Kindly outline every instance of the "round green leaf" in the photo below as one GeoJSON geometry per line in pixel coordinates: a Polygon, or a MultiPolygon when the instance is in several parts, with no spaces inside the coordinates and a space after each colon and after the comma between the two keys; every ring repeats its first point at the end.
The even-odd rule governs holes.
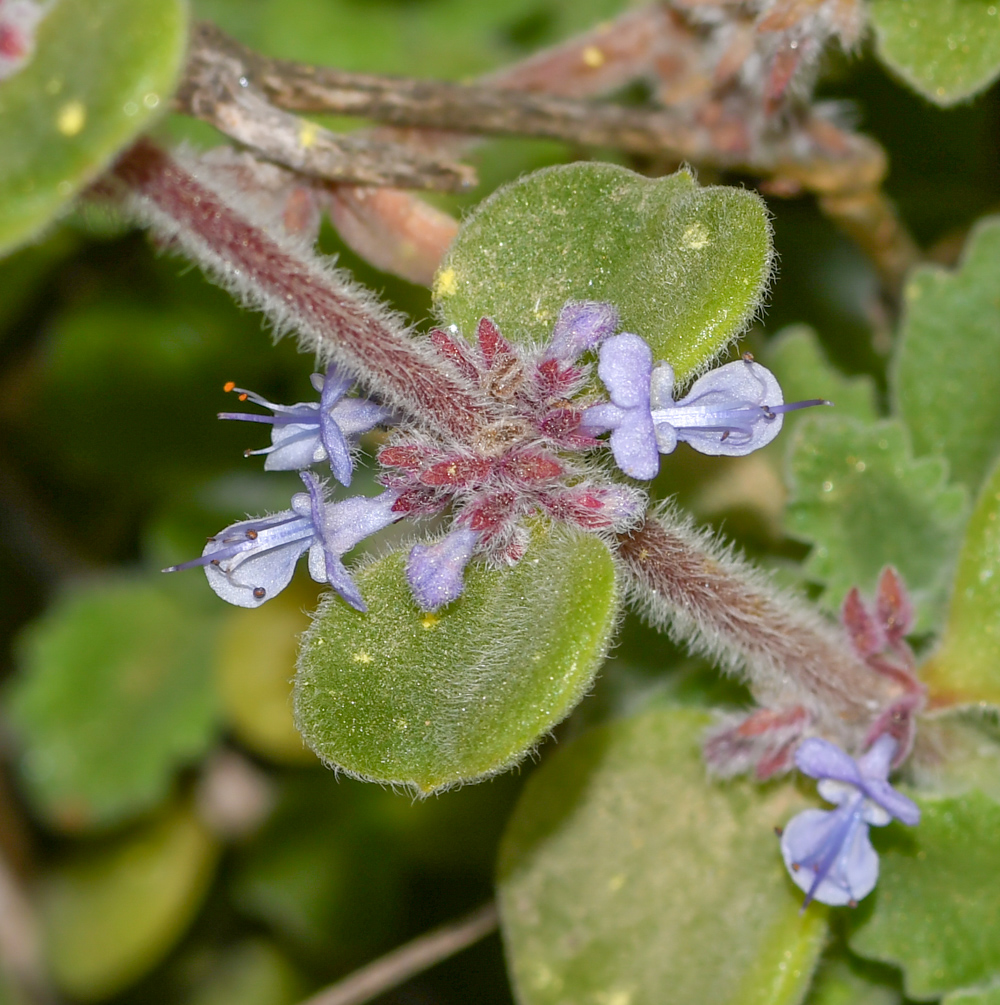
{"type": "Polygon", "coordinates": [[[883,62],[902,77],[915,90],[940,106],[952,105],[984,89],[1000,74],[1000,13],[993,0],[872,0],[870,16],[875,29],[878,55],[883,62]]]}
{"type": "Polygon", "coordinates": [[[205,584],[124,579],[85,586],[63,597],[30,627],[22,643],[22,673],[15,681],[7,709],[23,746],[19,764],[27,793],[41,813],[58,827],[73,828],[110,825],[153,806],[168,794],[176,768],[199,757],[215,739],[217,716],[210,661],[214,622],[186,592],[201,596],[205,584]]]}
{"type": "Polygon", "coordinates": [[[189,809],[177,809],[121,839],[88,854],[50,874],[42,883],[41,902],[46,952],[52,975],[62,990],[78,999],[97,1000],[118,992],[157,964],[187,927],[211,881],[218,850],[214,840],[189,809]]]}
{"type": "Polygon", "coordinates": [[[517,342],[545,342],[560,308],[570,299],[609,300],[620,312],[623,329],[638,334],[651,345],[655,358],[669,360],[681,379],[703,367],[744,329],[759,305],[770,274],[772,254],[770,226],[762,199],[745,189],[699,186],[686,170],[665,178],[650,179],[612,164],[578,163],[542,169],[497,191],[470,215],[453,243],[435,279],[434,298],[441,317],[471,337],[481,316],[492,317],[505,337],[517,342]]]}
{"type": "Polygon", "coordinates": [[[996,366],[1000,345],[1000,217],[981,220],[968,240],[959,269],[951,272],[933,266],[918,269],[905,288],[906,306],[892,379],[896,410],[909,426],[916,455],[934,454],[948,458],[951,478],[976,493],[1000,448],[1000,369],[996,366]]]}
{"type": "Polygon", "coordinates": [[[606,725],[559,749],[529,781],[509,825],[499,856],[499,894],[502,925],[518,999],[524,1005],[774,1005],[801,1001],[827,933],[827,910],[816,904],[800,915],[801,896],[786,876],[774,830],[806,805],[803,798],[789,782],[763,786],[744,781],[722,783],[709,778],[700,757],[700,738],[712,718],[699,711],[665,708],[606,725]]]}
{"type": "Polygon", "coordinates": [[[25,67],[0,85],[0,253],[24,242],[40,230],[143,129],[167,106],[184,57],[187,32],[187,9],[183,0],[63,0],[54,4],[38,28],[35,53],[25,67]]]}
{"type": "Polygon", "coordinates": [[[986,481],[967,528],[959,559],[947,622],[941,646],[921,668],[921,675],[929,689],[932,703],[940,705],[971,703],[982,701],[1000,705],[1000,464],[986,481]]]}
{"type": "Polygon", "coordinates": [[[798,424],[788,457],[788,473],[791,490],[786,523],[790,534],[815,545],[805,565],[810,576],[827,585],[822,602],[836,610],[852,585],[871,596],[880,572],[887,563],[896,567],[905,579],[915,602],[919,629],[934,627],[944,602],[948,576],[967,509],[966,494],[962,487],[946,484],[947,465],[938,457],[913,460],[906,428],[897,420],[866,424],[847,416],[827,415],[805,419],[798,424]]]}
{"type": "Polygon", "coordinates": [[[607,546],[597,537],[539,526],[525,558],[513,569],[491,570],[475,566],[466,571],[464,595],[436,614],[423,613],[415,606],[404,576],[405,552],[394,553],[363,568],[355,577],[370,610],[362,615],[334,597],[323,603],[304,639],[295,685],[296,721],[307,742],[326,763],[365,779],[408,785],[424,793],[499,772],[513,765],[577,704],[590,685],[608,646],[618,606],[613,562],[607,546]]]}
{"type": "Polygon", "coordinates": [[[1000,978],[1000,872],[1000,805],[980,792],[971,792],[956,799],[917,799],[923,814],[918,828],[892,827],[872,835],[881,859],[880,878],[874,895],[859,908],[849,947],[861,955],[897,965],[903,968],[906,995],[916,998],[935,998],[951,990],[985,985],[1000,978]]]}

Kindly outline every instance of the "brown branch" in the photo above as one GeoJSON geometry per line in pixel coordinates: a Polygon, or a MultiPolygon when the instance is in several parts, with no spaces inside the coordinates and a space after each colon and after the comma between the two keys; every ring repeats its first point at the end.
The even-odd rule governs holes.
{"type": "Polygon", "coordinates": [[[477,942],[494,931],[498,923],[496,905],[490,902],[466,916],[423,935],[387,954],[306,1000],[302,1005],[362,1005],[367,1002],[477,942]]]}
{"type": "MultiPolygon", "coordinates": [[[[192,59],[194,67],[227,63],[238,78],[242,77],[282,108],[296,111],[359,116],[395,126],[452,131],[467,134],[523,136],[558,139],[584,146],[608,147],[634,154],[658,156],[793,178],[801,185],[823,193],[877,184],[885,170],[884,158],[876,144],[856,136],[838,152],[819,156],[816,152],[801,154],[798,131],[779,138],[764,152],[751,147],[727,149],[716,143],[711,129],[666,110],[647,110],[490,87],[360,74],[264,57],[246,49],[212,25],[203,22],[195,28],[192,59]]],[[[188,96],[197,83],[187,82],[182,92],[188,96]]]]}
{"type": "Polygon", "coordinates": [[[770,708],[804,707],[820,729],[850,747],[856,747],[875,718],[903,694],[900,686],[876,673],[855,656],[844,633],[795,596],[777,589],[745,562],[722,551],[708,536],[695,530],[670,511],[648,517],[642,527],[619,538],[619,557],[631,583],[632,595],[655,625],[669,628],[673,634],[730,669],[744,674],[756,699],[770,708]]]}
{"type": "Polygon", "coordinates": [[[350,281],[349,277],[306,251],[299,242],[284,241],[236,208],[237,196],[229,199],[199,179],[182,163],[145,138],[128,150],[113,169],[113,175],[131,194],[130,207],[164,243],[176,245],[246,303],[265,311],[280,330],[295,329],[319,354],[333,358],[366,383],[368,389],[441,434],[467,439],[490,418],[475,389],[446,368],[431,350],[409,335],[399,318],[350,281]]]}
{"type": "Polygon", "coordinates": [[[173,101],[176,110],[204,120],[244,146],[283,166],[324,180],[371,186],[430,189],[450,191],[471,189],[478,183],[472,167],[421,151],[410,145],[363,134],[338,134],[273,106],[247,79],[248,69],[245,59],[234,51],[236,44],[211,25],[201,24],[195,28],[192,48],[184,80],[173,101]]]}

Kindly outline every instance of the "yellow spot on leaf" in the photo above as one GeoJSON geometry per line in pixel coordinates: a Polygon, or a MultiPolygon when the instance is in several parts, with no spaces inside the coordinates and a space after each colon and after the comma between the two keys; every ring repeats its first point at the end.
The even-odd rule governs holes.
{"type": "Polygon", "coordinates": [[[437,615],[429,611],[421,620],[421,626],[426,630],[432,629],[439,623],[440,619],[437,615]]]}
{"type": "Polygon", "coordinates": [[[448,268],[438,273],[434,283],[433,295],[436,300],[447,296],[452,296],[457,293],[457,280],[455,268],[448,268]]]}
{"type": "Polygon", "coordinates": [[[365,650],[360,650],[352,654],[352,661],[366,665],[371,663],[373,660],[372,656],[365,650]]]}
{"type": "Polygon", "coordinates": [[[308,149],[314,145],[318,136],[319,128],[316,124],[307,120],[302,120],[300,125],[299,134],[299,144],[304,149],[308,149]]]}
{"type": "Polygon", "coordinates": [[[590,45],[584,48],[581,54],[584,64],[590,68],[596,69],[602,66],[606,61],[606,56],[598,46],[590,45]]]}
{"type": "Polygon", "coordinates": [[[56,125],[59,132],[68,137],[74,136],[81,132],[86,122],[86,109],[83,103],[78,100],[72,100],[63,105],[57,114],[56,125]]]}
{"type": "Polygon", "coordinates": [[[702,222],[695,222],[686,228],[682,236],[682,246],[689,249],[697,250],[705,247],[711,243],[711,239],[708,228],[702,222]]]}

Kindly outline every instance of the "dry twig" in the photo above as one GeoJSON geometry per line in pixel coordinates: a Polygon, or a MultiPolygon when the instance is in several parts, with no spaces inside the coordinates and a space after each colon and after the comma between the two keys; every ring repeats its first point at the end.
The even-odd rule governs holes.
{"type": "Polygon", "coordinates": [[[302,1005],[361,1005],[477,942],[494,931],[498,923],[496,905],[490,902],[466,916],[423,935],[387,954],[306,1000],[302,1005]]]}

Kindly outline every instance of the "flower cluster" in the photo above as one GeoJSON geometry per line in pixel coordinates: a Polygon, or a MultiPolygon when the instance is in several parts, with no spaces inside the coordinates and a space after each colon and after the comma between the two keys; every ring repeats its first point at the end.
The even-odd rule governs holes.
{"type": "Polygon", "coordinates": [[[806,894],[803,909],[814,899],[832,906],[855,905],[875,887],[879,869],[878,857],[869,839],[869,825],[885,826],[894,818],[912,827],[920,821],[920,810],[914,802],[894,789],[887,780],[898,744],[892,736],[883,733],[857,762],[834,744],[818,738],[804,740],[796,752],[795,763],[800,771],[819,780],[818,791],[823,798],[838,807],[831,811],[808,809],[795,816],[781,834],[782,855],[792,879],[806,894]]]}
{"type": "Polygon", "coordinates": [[[612,455],[627,474],[648,480],[657,473],[660,456],[684,440],[706,453],[744,454],[769,442],[779,431],[783,412],[822,401],[785,405],[774,375],[748,358],[700,377],[686,398],[673,402],[673,371],[666,362],[654,369],[650,347],[635,334],[615,334],[619,316],[610,304],[583,301],[567,303],[557,317],[549,343],[541,348],[518,348],[503,337],[493,320],[482,318],[471,343],[453,329],[431,331],[429,345],[457,381],[478,391],[485,419],[461,441],[417,426],[399,427],[378,455],[384,494],[328,503],[321,483],[305,469],[325,461],[341,485],[351,485],[353,444],[362,432],[397,421],[389,409],[366,399],[347,396],[352,382],[334,366],[312,380],[321,400],[283,406],[229,383],[225,388],[273,413],[223,412],[218,417],[271,425],[271,445],[246,454],[264,454],[266,470],[300,470],[308,492],[296,494],[289,509],[268,518],[237,522],[209,541],[201,557],[166,571],[203,566],[213,589],[224,599],[242,606],[258,606],[288,584],[298,557],[308,551],[310,573],[359,610],[366,607],[340,558],[366,536],[400,518],[429,518],[451,511],[452,527],[440,541],[413,545],[406,566],[406,576],[417,604],[434,611],[462,594],[465,568],[475,553],[496,565],[517,563],[526,551],[529,535],[524,518],[539,514],[591,532],[621,532],[634,525],[644,511],[645,497],[637,488],[606,479],[599,483],[579,457],[604,446],[597,437],[609,429],[612,455]],[[586,392],[589,367],[580,358],[599,348],[598,373],[608,390],[611,402],[597,402],[586,392]]]}

